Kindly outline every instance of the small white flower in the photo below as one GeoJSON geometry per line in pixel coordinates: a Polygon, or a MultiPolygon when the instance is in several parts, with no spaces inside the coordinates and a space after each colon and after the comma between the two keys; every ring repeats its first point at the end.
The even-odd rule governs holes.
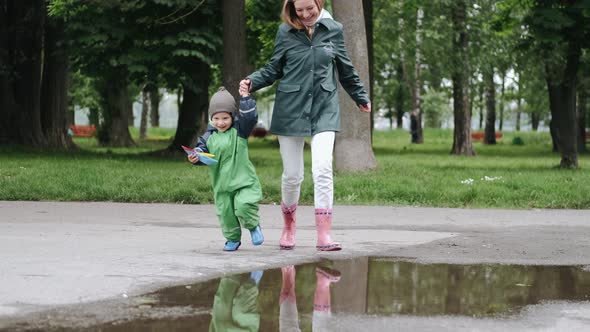
{"type": "Polygon", "coordinates": [[[463,184],[465,184],[470,185],[474,183],[474,179],[470,178],[466,179],[460,182],[463,184]]]}
{"type": "Polygon", "coordinates": [[[492,177],[484,176],[484,177],[480,179],[483,181],[494,181],[502,179],[502,177],[500,176],[496,177],[492,177]]]}

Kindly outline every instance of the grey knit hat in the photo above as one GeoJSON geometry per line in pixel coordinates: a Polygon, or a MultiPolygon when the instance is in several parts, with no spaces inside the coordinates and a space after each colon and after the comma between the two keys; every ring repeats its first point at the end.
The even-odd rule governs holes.
{"type": "Polygon", "coordinates": [[[208,111],[209,121],[213,115],[219,112],[226,112],[231,114],[232,118],[236,116],[237,108],[236,103],[234,97],[222,86],[211,98],[208,111]]]}

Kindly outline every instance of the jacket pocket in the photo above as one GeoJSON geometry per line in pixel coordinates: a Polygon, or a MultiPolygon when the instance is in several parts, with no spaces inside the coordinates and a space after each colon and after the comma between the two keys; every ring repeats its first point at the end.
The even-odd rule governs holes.
{"type": "Polygon", "coordinates": [[[335,87],[333,83],[329,82],[324,82],[320,84],[322,88],[323,89],[328,92],[331,92],[335,90],[335,87]]]}
{"type": "Polygon", "coordinates": [[[280,83],[277,88],[278,90],[279,91],[287,93],[295,92],[300,91],[301,87],[300,85],[296,84],[284,84],[280,83]]]}

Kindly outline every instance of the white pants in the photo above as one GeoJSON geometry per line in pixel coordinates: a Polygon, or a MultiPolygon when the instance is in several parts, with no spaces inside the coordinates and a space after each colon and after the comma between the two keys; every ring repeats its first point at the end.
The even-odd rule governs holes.
{"type": "Polygon", "coordinates": [[[279,332],[301,332],[299,325],[298,309],[295,300],[286,300],[280,304],[279,319],[279,332]]]}
{"type": "MultiPolygon", "coordinates": [[[[328,131],[315,134],[311,139],[312,172],[314,187],[314,204],[316,209],[331,209],[333,205],[333,167],[332,169],[335,132],[328,131]]],[[[300,196],[301,184],[304,177],[304,159],[303,155],[304,145],[304,137],[283,136],[278,136],[283,166],[282,181],[282,200],[288,206],[298,203],[300,196]]]]}

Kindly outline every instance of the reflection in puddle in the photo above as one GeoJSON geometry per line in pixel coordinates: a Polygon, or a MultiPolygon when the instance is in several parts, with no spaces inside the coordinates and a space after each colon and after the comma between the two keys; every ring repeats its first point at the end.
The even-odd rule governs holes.
{"type": "MultiPolygon", "coordinates": [[[[352,260],[325,262],[233,275],[202,283],[168,288],[132,300],[135,306],[144,312],[142,320],[120,321],[78,331],[219,331],[332,331],[335,318],[353,317],[351,322],[390,317],[456,316],[481,318],[486,317],[508,317],[516,315],[524,306],[555,301],[590,302],[590,272],[579,267],[557,266],[473,265],[457,265],[437,264],[425,265],[382,258],[360,258],[352,260]]],[[[360,324],[356,330],[368,330],[360,324]]]]}

